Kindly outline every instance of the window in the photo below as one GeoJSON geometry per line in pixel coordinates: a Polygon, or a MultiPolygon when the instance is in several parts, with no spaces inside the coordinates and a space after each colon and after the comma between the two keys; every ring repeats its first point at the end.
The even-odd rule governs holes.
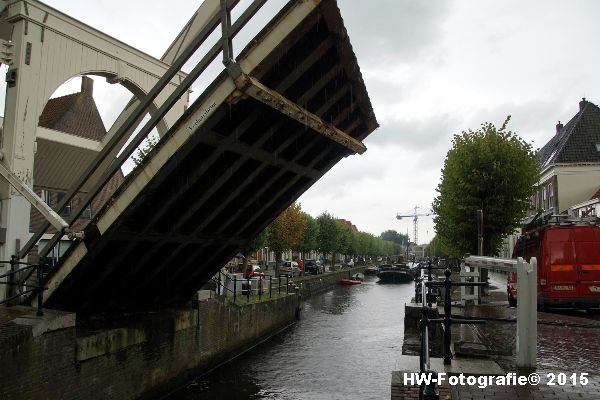
{"type": "Polygon", "coordinates": [[[51,192],[47,190],[42,190],[40,196],[43,201],[48,205],[50,206],[51,204],[51,192]]]}
{"type": "Polygon", "coordinates": [[[542,209],[544,209],[544,210],[548,208],[548,204],[547,187],[543,187],[545,188],[542,188],[542,209]]]}
{"type": "Polygon", "coordinates": [[[598,152],[600,152],[600,143],[596,143],[595,145],[597,153],[598,152]]]}
{"type": "MultiPolygon", "coordinates": [[[[72,202],[70,200],[63,208],[59,213],[62,216],[69,216],[71,213],[72,206],[72,202]]],[[[58,207],[65,197],[65,193],[63,192],[58,192],[57,195],[57,203],[56,207],[58,207]]]]}
{"type": "Polygon", "coordinates": [[[91,206],[91,204],[88,204],[86,208],[83,211],[81,215],[81,218],[87,219],[91,219],[92,215],[91,206]]]}

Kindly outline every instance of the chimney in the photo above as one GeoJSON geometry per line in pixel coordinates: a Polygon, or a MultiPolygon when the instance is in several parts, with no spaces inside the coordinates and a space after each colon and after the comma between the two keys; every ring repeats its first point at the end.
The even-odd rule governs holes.
{"type": "Polygon", "coordinates": [[[563,125],[559,120],[558,123],[556,126],[556,134],[559,134],[560,132],[563,128],[563,125]]]}
{"type": "Polygon", "coordinates": [[[581,101],[580,100],[579,105],[580,111],[584,111],[583,110],[587,102],[584,96],[581,101]]]}
{"type": "Polygon", "coordinates": [[[81,87],[81,93],[83,93],[88,96],[92,97],[93,95],[93,88],[94,80],[86,76],[82,76],[81,87]]]}

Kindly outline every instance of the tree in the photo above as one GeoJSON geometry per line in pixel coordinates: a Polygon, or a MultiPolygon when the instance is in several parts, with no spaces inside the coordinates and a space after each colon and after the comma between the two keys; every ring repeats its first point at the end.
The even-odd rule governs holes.
{"type": "Polygon", "coordinates": [[[156,145],[159,142],[160,138],[158,135],[152,135],[148,136],[143,146],[137,148],[137,154],[134,154],[132,158],[136,166],[141,165],[147,157],[151,151],[156,145]]]}
{"type": "Polygon", "coordinates": [[[303,253],[307,253],[311,251],[316,251],[318,248],[318,231],[319,227],[316,220],[311,216],[308,213],[302,212],[302,215],[304,219],[304,228],[302,236],[300,245],[298,249],[303,253]]]}
{"type": "Polygon", "coordinates": [[[399,233],[397,231],[393,230],[386,230],[385,232],[381,233],[380,237],[383,241],[384,240],[396,243],[400,245],[406,245],[406,244],[409,240],[408,235],[399,233]]]}
{"type": "Polygon", "coordinates": [[[449,254],[446,248],[441,241],[441,240],[437,234],[430,242],[427,246],[425,250],[425,254],[429,257],[438,257],[447,258],[449,254]]]}
{"type": "Polygon", "coordinates": [[[337,253],[343,254],[345,259],[348,254],[352,252],[352,229],[345,223],[338,219],[335,220],[335,225],[337,232],[337,238],[336,245],[334,251],[337,253]]]}
{"type": "MultiPolygon", "coordinates": [[[[333,216],[326,212],[324,212],[317,217],[318,231],[318,248],[320,252],[322,252],[326,259],[327,254],[332,254],[336,250],[338,238],[338,232],[336,228],[336,221],[333,216]]],[[[332,267],[333,265],[333,257],[332,259],[332,267]]]]}
{"type": "Polygon", "coordinates": [[[451,255],[459,257],[466,253],[477,254],[477,230],[476,213],[478,209],[482,209],[484,214],[484,252],[489,255],[497,254],[503,238],[514,231],[530,207],[529,198],[533,195],[539,174],[536,155],[531,146],[514,133],[506,130],[510,115],[499,130],[492,123],[483,123],[478,131],[470,130],[454,136],[452,148],[447,154],[442,173],[442,179],[437,188],[438,196],[434,199],[433,206],[435,227],[441,241],[451,255]]]}
{"type": "Polygon", "coordinates": [[[278,276],[282,253],[287,250],[294,249],[299,249],[304,229],[304,218],[301,212],[301,205],[294,203],[280,214],[268,227],[267,240],[268,245],[276,255],[276,275],[278,276]]]}

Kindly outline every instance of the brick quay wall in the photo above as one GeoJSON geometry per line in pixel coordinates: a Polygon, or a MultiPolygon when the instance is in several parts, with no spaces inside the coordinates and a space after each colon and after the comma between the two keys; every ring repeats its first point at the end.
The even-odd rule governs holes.
{"type": "MultiPolygon", "coordinates": [[[[69,399],[127,399],[152,398],[185,384],[201,374],[240,354],[274,334],[286,328],[295,321],[298,307],[298,296],[291,295],[259,303],[234,305],[213,299],[199,302],[199,309],[166,311],[153,314],[133,315],[124,320],[78,322],[72,326],[36,333],[36,326],[4,321],[0,326],[0,398],[4,400],[69,399]]],[[[23,317],[34,320],[35,310],[23,310],[23,317]]]]}

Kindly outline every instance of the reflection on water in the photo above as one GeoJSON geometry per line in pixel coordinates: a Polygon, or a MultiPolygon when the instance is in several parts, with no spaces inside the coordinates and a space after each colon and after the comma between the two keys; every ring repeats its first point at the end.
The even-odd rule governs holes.
{"type": "Polygon", "coordinates": [[[414,289],[413,284],[389,285],[376,285],[376,278],[368,277],[362,285],[345,287],[340,286],[306,301],[301,320],[290,329],[245,356],[201,379],[184,389],[170,396],[169,400],[208,399],[301,399],[306,400],[329,399],[389,399],[391,374],[401,353],[403,333],[404,303],[409,302],[414,289]]]}

